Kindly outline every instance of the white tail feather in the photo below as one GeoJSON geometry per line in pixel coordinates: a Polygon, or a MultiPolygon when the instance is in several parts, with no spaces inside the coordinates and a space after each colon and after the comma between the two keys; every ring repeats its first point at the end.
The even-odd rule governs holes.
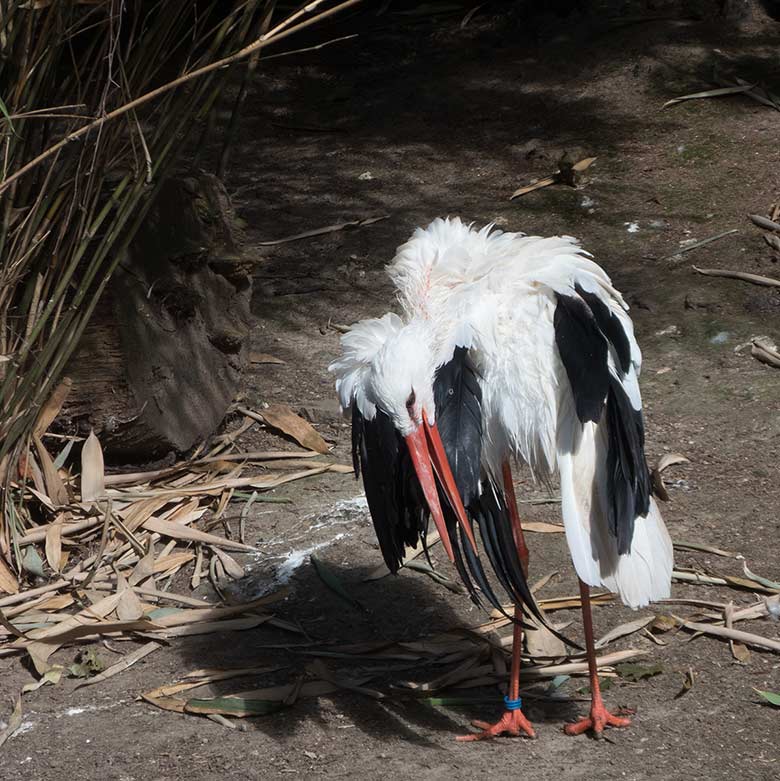
{"type": "Polygon", "coordinates": [[[558,454],[563,516],[567,540],[578,576],[590,586],[602,586],[619,595],[626,605],[636,608],[669,596],[673,563],[672,543],[656,503],[651,497],[649,515],[636,519],[630,553],[622,555],[617,553],[617,539],[610,533],[607,524],[606,477],[606,442],[602,427],[590,422],[581,428],[576,422],[562,425],[559,431],[558,454]]]}

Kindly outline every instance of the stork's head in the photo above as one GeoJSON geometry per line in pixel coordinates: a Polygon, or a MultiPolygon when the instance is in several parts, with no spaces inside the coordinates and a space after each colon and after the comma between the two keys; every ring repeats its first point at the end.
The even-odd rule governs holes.
{"type": "Polygon", "coordinates": [[[377,407],[388,415],[399,432],[406,437],[418,429],[425,421],[432,426],[435,421],[435,411],[433,389],[435,369],[430,341],[430,330],[425,323],[414,321],[402,327],[385,342],[372,360],[366,376],[367,391],[377,407]]]}
{"type": "Polygon", "coordinates": [[[361,321],[342,337],[342,357],[328,368],[337,375],[336,387],[343,410],[354,406],[366,421],[372,421],[379,416],[387,417],[404,441],[432,516],[450,557],[452,553],[438,495],[437,482],[468,536],[471,532],[447,457],[435,423],[434,383],[436,370],[435,338],[429,322],[415,319],[405,323],[397,315],[390,313],[381,318],[361,321]]]}
{"type": "Polygon", "coordinates": [[[355,404],[365,419],[372,420],[379,411],[388,416],[399,433],[405,437],[418,430],[425,420],[431,426],[435,421],[433,386],[436,368],[430,326],[423,321],[413,320],[406,324],[397,315],[390,313],[379,319],[363,320],[355,325],[341,338],[342,357],[328,368],[337,375],[336,387],[344,410],[355,404]]]}

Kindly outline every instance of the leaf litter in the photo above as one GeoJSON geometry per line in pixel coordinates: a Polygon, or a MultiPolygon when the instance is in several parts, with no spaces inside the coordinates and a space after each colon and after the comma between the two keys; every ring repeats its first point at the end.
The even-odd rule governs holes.
{"type": "MultiPolygon", "coordinates": [[[[63,462],[55,468],[69,495],[68,504],[58,507],[46,493],[37,498],[27,482],[14,486],[50,520],[28,532],[30,567],[51,579],[48,584],[20,591],[14,572],[0,602],[0,609],[9,612],[0,625],[0,655],[27,653],[40,677],[24,694],[43,684],[57,685],[65,669],[49,660],[59,648],[106,638],[141,639],[144,643],[109,666],[98,663],[93,647],[69,673],[85,676],[80,686],[95,685],[120,674],[176,637],[252,628],[267,624],[300,635],[302,629],[267,610],[286,595],[284,589],[238,604],[226,604],[224,597],[210,603],[160,588],[162,581],[186,567],[208,572],[209,563],[218,564],[226,577],[240,578],[242,565],[226,551],[249,552],[252,545],[195,528],[211,513],[235,499],[260,501],[264,493],[288,481],[347,467],[317,460],[320,452],[227,452],[236,442],[225,438],[208,454],[162,470],[131,475],[106,475],[96,437],[86,452],[87,494],[83,496],[84,476],[74,478],[63,462]],[[61,565],[63,541],[76,538],[95,553],[68,566],[61,565]],[[268,466],[288,459],[308,462],[308,467],[294,473],[270,472],[268,466]],[[237,485],[251,487],[252,493],[234,491],[237,485]]],[[[510,644],[511,621],[495,610],[484,623],[406,641],[394,640],[339,646],[309,643],[285,646],[292,661],[288,668],[277,667],[193,671],[176,684],[143,694],[145,700],[164,709],[225,720],[269,714],[300,700],[346,690],[373,698],[410,697],[441,706],[486,698],[464,692],[505,683],[510,644]],[[277,676],[286,669],[289,681],[212,697],[187,697],[185,692],[215,681],[244,677],[277,676]],[[403,680],[404,668],[427,680],[403,680]],[[337,670],[324,662],[339,661],[337,670]]],[[[778,582],[754,574],[746,566],[742,577],[678,569],[676,579],[769,595],[752,605],[724,610],[725,604],[693,600],[669,600],[706,608],[696,620],[652,614],[615,626],[600,638],[599,674],[640,681],[662,671],[660,663],[640,664],[633,660],[650,652],[645,648],[632,648],[604,653],[605,646],[641,631],[661,644],[655,633],[682,629],[729,641],[737,660],[749,646],[780,652],[780,641],[732,628],[735,622],[768,618],[780,612],[778,582]]],[[[587,675],[587,663],[579,653],[569,654],[540,634],[524,654],[523,679],[526,686],[548,681],[541,690],[524,688],[524,696],[561,699],[556,690],[571,676],[587,675]]],[[[365,608],[337,573],[314,555],[312,564],[327,587],[362,612],[365,608]]],[[[539,606],[548,613],[580,608],[579,596],[539,598],[539,606]]],[[[417,560],[423,547],[411,552],[405,562],[446,587],[444,576],[417,560]]],[[[736,554],[700,543],[678,543],[678,547],[734,558],[736,554]]],[[[613,594],[593,594],[593,608],[613,603],[613,594]]],[[[552,572],[533,585],[537,593],[554,578],[552,572]]],[[[541,524],[532,531],[559,532],[558,524],[541,524]]],[[[366,581],[383,576],[379,566],[366,581]]],[[[429,548],[438,542],[432,534],[426,542],[429,548]]]]}

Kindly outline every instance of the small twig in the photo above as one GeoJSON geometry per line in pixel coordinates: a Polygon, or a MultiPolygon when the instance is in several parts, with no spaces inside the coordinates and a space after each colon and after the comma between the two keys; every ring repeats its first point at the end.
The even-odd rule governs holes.
{"type": "Polygon", "coordinates": [[[349,221],[307,231],[279,239],[258,242],[257,246],[273,246],[327,234],[351,228],[361,227],[375,223],[382,220],[388,219],[390,215],[383,215],[381,216],[349,221]]]}
{"type": "Polygon", "coordinates": [[[674,252],[661,258],[661,260],[666,260],[691,251],[721,239],[731,234],[738,233],[738,229],[731,229],[686,246],[681,248],[674,252]]]}

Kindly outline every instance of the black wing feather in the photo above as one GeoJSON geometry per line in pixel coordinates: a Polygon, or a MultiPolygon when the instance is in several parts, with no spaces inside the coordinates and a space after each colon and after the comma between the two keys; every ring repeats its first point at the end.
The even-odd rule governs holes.
{"type": "Polygon", "coordinates": [[[580,298],[557,294],[557,304],[554,315],[555,341],[570,383],[579,420],[584,423],[588,421],[598,422],[601,418],[609,386],[608,349],[607,341],[602,333],[592,312],[580,298]]]}
{"type": "Polygon", "coordinates": [[[623,554],[630,551],[636,517],[648,515],[651,483],[644,450],[644,428],[641,410],[634,409],[619,379],[610,371],[607,346],[612,345],[623,377],[627,375],[631,365],[630,341],[619,320],[596,294],[589,293],[576,285],[577,297],[558,294],[554,320],[556,343],[570,383],[578,417],[583,424],[589,420],[607,426],[607,485],[609,530],[617,540],[618,553],[623,554]]]}
{"type": "Polygon", "coordinates": [[[479,483],[481,463],[482,435],[481,390],[475,368],[465,347],[457,347],[451,360],[438,369],[434,383],[434,395],[437,426],[461,497],[466,507],[479,493],[479,483]]]}
{"type": "Polygon", "coordinates": [[[415,485],[409,478],[409,472],[413,473],[405,444],[395,429],[389,417],[378,410],[373,420],[366,419],[354,404],[352,410],[353,458],[360,466],[368,504],[383,557],[390,571],[394,573],[399,569],[404,555],[405,546],[414,546],[421,535],[425,534],[427,510],[418,484],[415,492],[415,485]]]}
{"type": "Polygon", "coordinates": [[[631,365],[631,353],[629,339],[619,319],[601,299],[598,295],[586,291],[579,285],[575,285],[575,290],[588,306],[600,330],[614,348],[623,375],[627,374],[631,365]]]}
{"type": "Polygon", "coordinates": [[[617,379],[611,376],[606,408],[606,417],[608,437],[607,464],[608,483],[607,488],[608,500],[609,528],[617,540],[619,554],[630,552],[636,517],[648,515],[650,501],[651,481],[644,450],[644,426],[641,411],[633,409],[628,397],[617,379]]]}

